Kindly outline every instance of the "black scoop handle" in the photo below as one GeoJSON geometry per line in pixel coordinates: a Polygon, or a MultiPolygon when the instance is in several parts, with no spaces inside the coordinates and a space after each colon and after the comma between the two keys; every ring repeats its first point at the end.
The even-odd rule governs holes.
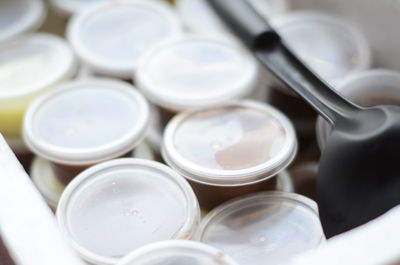
{"type": "Polygon", "coordinates": [[[317,112],[333,125],[339,122],[348,122],[354,119],[356,112],[361,111],[358,107],[341,96],[305,65],[285,44],[279,35],[270,25],[267,21],[263,18],[244,0],[207,0],[210,4],[229,27],[256,56],[261,62],[265,66],[279,79],[293,90],[312,106],[317,112]]]}

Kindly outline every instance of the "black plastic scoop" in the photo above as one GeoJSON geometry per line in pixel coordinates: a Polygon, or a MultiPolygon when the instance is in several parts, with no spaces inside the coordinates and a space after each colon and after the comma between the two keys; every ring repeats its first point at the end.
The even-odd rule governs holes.
{"type": "Polygon", "coordinates": [[[215,10],[238,37],[250,48],[261,63],[312,106],[318,113],[334,126],[333,131],[323,152],[320,162],[320,168],[317,182],[318,200],[321,220],[327,237],[333,236],[365,223],[377,217],[400,203],[400,108],[393,106],[383,106],[365,109],[357,106],[342,97],[311,71],[289,50],[280,37],[263,18],[261,18],[244,0],[208,0],[215,10]]]}

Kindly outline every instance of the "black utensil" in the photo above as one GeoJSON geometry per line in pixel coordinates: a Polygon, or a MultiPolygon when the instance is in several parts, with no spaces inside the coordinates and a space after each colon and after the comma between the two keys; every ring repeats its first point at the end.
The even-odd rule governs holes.
{"type": "Polygon", "coordinates": [[[326,236],[330,237],[363,224],[377,217],[400,203],[400,108],[393,106],[382,106],[371,108],[360,108],[342,97],[324,82],[289,50],[276,31],[243,0],[208,0],[211,5],[231,29],[267,68],[279,79],[297,93],[334,127],[331,135],[321,157],[317,184],[318,200],[321,220],[326,236]]]}

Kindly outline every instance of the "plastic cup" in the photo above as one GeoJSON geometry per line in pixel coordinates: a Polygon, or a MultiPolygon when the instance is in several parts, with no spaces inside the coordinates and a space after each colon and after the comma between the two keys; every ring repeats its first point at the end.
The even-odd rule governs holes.
{"type": "MultiPolygon", "coordinates": [[[[351,75],[347,78],[338,84],[336,88],[344,97],[357,104],[364,107],[370,107],[378,105],[400,105],[400,73],[392,70],[380,69],[375,69],[351,75]]],[[[321,150],[324,149],[332,129],[331,126],[320,117],[318,117],[316,127],[317,141],[321,150]]]]}
{"type": "Polygon", "coordinates": [[[38,96],[71,78],[76,70],[76,61],[72,51],[64,40],[54,35],[39,33],[23,36],[22,37],[12,41],[4,43],[0,45],[0,131],[7,139],[17,139],[21,138],[22,119],[28,105],[38,96]]]}
{"type": "MultiPolygon", "coordinates": [[[[333,86],[348,75],[364,70],[370,67],[371,63],[371,52],[367,40],[359,30],[349,22],[341,18],[322,13],[314,12],[301,11],[289,13],[275,17],[271,21],[272,24],[281,35],[290,48],[313,70],[321,77],[333,86]]],[[[280,83],[271,85],[285,93],[294,94],[291,91],[280,83]]]]}
{"type": "Polygon", "coordinates": [[[52,210],[55,211],[57,208],[58,203],[60,199],[61,195],[65,188],[65,184],[60,181],[55,175],[50,163],[44,159],[37,156],[33,161],[31,166],[30,173],[32,180],[36,187],[42,195],[45,200],[52,210]]]}
{"type": "Polygon", "coordinates": [[[68,83],[45,95],[38,99],[29,107],[24,120],[24,139],[28,147],[37,155],[51,161],[57,177],[66,184],[83,170],[95,164],[108,160],[128,155],[145,137],[149,123],[150,115],[148,103],[140,93],[136,91],[134,87],[124,82],[111,79],[85,79],[68,83]]]}
{"type": "Polygon", "coordinates": [[[224,265],[239,265],[234,260],[224,253],[217,249],[201,243],[192,241],[174,240],[159,242],[147,245],[133,252],[124,258],[118,265],[158,265],[162,264],[185,265],[209,265],[213,264],[224,265]]]}
{"type": "Polygon", "coordinates": [[[202,242],[215,247],[228,254],[240,264],[251,264],[255,265],[268,264],[288,264],[290,259],[296,255],[308,250],[316,248],[325,241],[317,210],[317,206],[315,202],[298,194],[279,192],[274,191],[250,195],[230,201],[218,207],[209,213],[202,221],[196,238],[202,242]]]}
{"type": "Polygon", "coordinates": [[[285,116],[271,106],[253,101],[241,101],[217,107],[200,109],[184,112],[173,118],[167,126],[164,135],[162,154],[165,162],[189,180],[199,200],[202,209],[209,210],[225,201],[244,194],[262,190],[276,189],[276,181],[273,177],[288,166],[294,158],[297,150],[297,142],[293,126],[285,116]]]}
{"type": "Polygon", "coordinates": [[[197,200],[190,186],[185,179],[168,167],[158,162],[131,158],[126,158],[106,162],[92,167],[84,171],[68,185],[61,198],[57,212],[57,218],[61,230],[70,241],[71,245],[81,256],[86,261],[93,264],[115,264],[124,256],[143,245],[169,239],[188,239],[192,237],[198,224],[200,214],[197,200]]]}
{"type": "Polygon", "coordinates": [[[132,73],[136,67],[140,56],[148,49],[161,42],[173,37],[181,34],[181,25],[169,4],[159,1],[111,1],[101,4],[92,6],[74,16],[67,26],[67,37],[75,51],[82,61],[86,64],[96,73],[128,80],[132,77],[132,73]]]}
{"type": "Polygon", "coordinates": [[[225,40],[204,36],[185,36],[162,44],[150,50],[142,57],[135,74],[137,86],[153,104],[161,108],[161,118],[165,123],[175,114],[180,111],[223,103],[230,100],[243,98],[250,94],[257,86],[259,70],[257,62],[249,53],[239,46],[225,40]]]}
{"type": "Polygon", "coordinates": [[[42,0],[0,0],[0,43],[11,39],[21,35],[28,32],[36,30],[44,22],[46,15],[46,10],[44,4],[42,0]]]}

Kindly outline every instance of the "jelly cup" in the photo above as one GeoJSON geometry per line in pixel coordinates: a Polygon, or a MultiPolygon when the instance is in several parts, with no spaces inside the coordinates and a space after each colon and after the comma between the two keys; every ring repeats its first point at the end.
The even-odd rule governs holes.
{"type": "MultiPolygon", "coordinates": [[[[400,105],[400,73],[392,70],[382,69],[375,69],[358,73],[348,77],[337,85],[336,89],[345,97],[351,101],[364,107],[369,107],[384,104],[400,105]]],[[[326,143],[331,131],[331,126],[320,117],[318,117],[316,127],[317,141],[320,148],[322,150],[326,144],[326,143]]]]}
{"type": "Polygon", "coordinates": [[[166,162],[189,180],[199,200],[202,209],[209,210],[227,200],[245,194],[256,191],[276,189],[276,175],[287,167],[294,158],[297,150],[297,141],[292,124],[284,115],[269,105],[253,101],[239,101],[226,104],[218,107],[197,109],[181,113],[171,120],[167,126],[164,135],[162,154],[166,162]]]}
{"type": "Polygon", "coordinates": [[[14,38],[28,32],[36,30],[44,22],[46,15],[46,9],[42,0],[2,0],[0,3],[0,43],[14,38]]]}
{"type": "Polygon", "coordinates": [[[211,211],[202,221],[196,237],[199,241],[215,247],[234,258],[240,264],[287,264],[290,258],[305,251],[316,248],[325,241],[317,210],[317,205],[314,201],[297,194],[274,191],[276,192],[266,192],[245,196],[228,202],[211,211]]]}
{"type": "Polygon", "coordinates": [[[146,50],[163,41],[181,34],[182,29],[180,23],[169,4],[159,1],[111,1],[104,3],[92,6],[74,16],[67,26],[67,37],[75,51],[82,61],[86,64],[96,73],[123,79],[130,79],[140,57],[146,50]]]}
{"type": "Polygon", "coordinates": [[[207,36],[201,36],[189,35],[166,42],[148,51],[141,59],[135,74],[137,86],[153,104],[161,108],[161,116],[164,123],[177,112],[190,109],[218,104],[235,99],[242,99],[251,93],[258,86],[259,71],[258,64],[254,57],[241,47],[225,40],[207,36]]]}
{"type": "Polygon", "coordinates": [[[83,259],[92,264],[115,264],[124,256],[138,248],[147,244],[164,240],[175,239],[190,239],[194,234],[198,224],[200,213],[197,200],[190,186],[184,178],[168,167],[160,163],[152,161],[132,158],[126,158],[106,162],[92,167],[84,171],[68,185],[61,198],[56,215],[61,230],[65,235],[74,249],[80,254],[83,259]]]}
{"type": "MultiPolygon", "coordinates": [[[[320,76],[329,83],[333,85],[349,75],[370,68],[372,57],[368,42],[359,29],[344,19],[323,13],[306,11],[298,11],[275,17],[271,20],[271,23],[281,35],[284,40],[295,53],[320,76]]],[[[271,85],[283,92],[293,94],[293,93],[280,83],[271,85]]]]}
{"type": "Polygon", "coordinates": [[[53,168],[57,177],[66,184],[81,171],[97,163],[123,156],[129,156],[131,151],[145,138],[150,118],[150,113],[148,104],[144,97],[132,86],[119,80],[96,78],[98,79],[84,79],[68,83],[45,95],[38,99],[29,107],[24,120],[24,130],[23,137],[28,147],[36,154],[52,162],[53,168]]]}
{"type": "Polygon", "coordinates": [[[192,241],[174,240],[159,242],[147,245],[133,252],[124,258],[118,265],[149,265],[170,264],[179,265],[177,264],[198,265],[209,265],[213,264],[224,265],[238,265],[238,263],[224,253],[217,249],[201,243],[192,241]]]}
{"type": "Polygon", "coordinates": [[[42,33],[34,33],[0,45],[0,132],[5,137],[11,139],[17,139],[21,138],[21,129],[23,116],[29,104],[38,96],[60,84],[72,78],[77,68],[76,61],[72,51],[64,40],[56,36],[42,33]]]}

